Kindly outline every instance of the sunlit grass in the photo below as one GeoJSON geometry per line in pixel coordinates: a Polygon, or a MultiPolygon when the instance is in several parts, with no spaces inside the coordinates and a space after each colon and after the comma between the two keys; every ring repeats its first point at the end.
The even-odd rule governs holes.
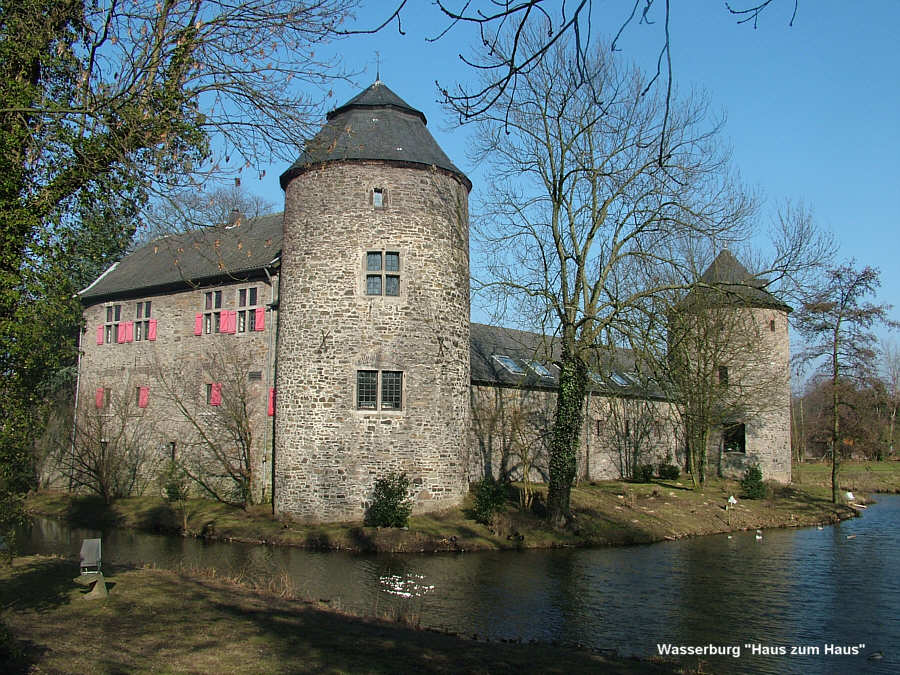
{"type": "MultiPolygon", "coordinates": [[[[543,547],[594,546],[647,543],[672,538],[750,528],[811,525],[850,517],[854,512],[845,506],[830,504],[830,468],[825,464],[805,464],[794,467],[795,483],[791,486],[770,485],[766,500],[743,500],[738,482],[711,478],[700,491],[691,488],[689,477],[641,484],[618,481],[603,481],[580,484],[572,489],[573,526],[565,532],[553,531],[540,516],[520,510],[513,497],[488,527],[470,518],[468,498],[459,508],[411,517],[408,530],[364,527],[359,523],[306,524],[274,519],[269,505],[260,505],[244,510],[200,499],[187,501],[187,536],[200,536],[223,540],[357,551],[431,552],[543,547]],[[739,503],[726,511],[725,505],[732,494],[739,503]]],[[[90,527],[116,526],[168,533],[182,533],[183,515],[161,499],[148,496],[117,500],[109,507],[97,498],[45,493],[30,495],[28,502],[31,512],[64,519],[71,524],[90,527]]],[[[846,463],[841,470],[841,487],[860,496],[872,492],[900,491],[900,462],[869,463],[846,463]]],[[[541,502],[546,500],[546,488],[538,487],[541,502]]]]}

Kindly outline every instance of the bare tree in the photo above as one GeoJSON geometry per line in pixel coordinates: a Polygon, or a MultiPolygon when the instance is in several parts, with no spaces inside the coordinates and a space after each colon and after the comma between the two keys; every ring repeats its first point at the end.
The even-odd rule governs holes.
{"type": "Polygon", "coordinates": [[[180,438],[180,466],[191,480],[205,494],[219,501],[244,508],[259,501],[262,496],[260,469],[263,449],[255,431],[261,427],[258,418],[263,414],[264,392],[250,383],[251,361],[233,344],[218,343],[206,352],[201,364],[167,367],[157,364],[156,376],[167,400],[174,406],[177,416],[173,421],[183,432],[180,438]]]}
{"type": "Polygon", "coordinates": [[[480,292],[496,292],[499,302],[512,302],[558,341],[561,370],[550,456],[549,507],[553,525],[560,526],[569,518],[569,491],[575,475],[575,450],[578,445],[589,369],[606,335],[628,334],[637,314],[647,310],[649,299],[687,284],[687,277],[678,270],[677,246],[686,239],[700,238],[727,241],[745,236],[744,220],[752,204],[729,180],[726,158],[715,145],[716,125],[709,122],[703,102],[695,98],[678,105],[668,116],[669,129],[664,134],[665,101],[646,91],[647,81],[638,71],[624,66],[602,49],[580,67],[576,65],[566,44],[560,40],[517,86],[514,97],[501,106],[509,115],[487,113],[479,125],[478,158],[488,160],[495,176],[475,235],[490,254],[476,284],[480,292]],[[663,165],[658,162],[656,148],[661,142],[665,148],[663,165]]]}
{"type": "Polygon", "coordinates": [[[637,467],[652,463],[652,453],[653,447],[651,441],[661,422],[654,403],[650,400],[618,397],[609,397],[605,426],[611,433],[615,446],[620,476],[627,479],[635,478],[637,467]]]}
{"type": "Polygon", "coordinates": [[[132,387],[130,379],[123,388],[97,387],[93,390],[89,387],[84,391],[93,391],[94,395],[83,402],[78,415],[73,439],[65,439],[58,449],[58,461],[62,473],[69,481],[71,489],[85,489],[103,498],[108,505],[116,498],[142,494],[154,477],[156,466],[159,462],[159,443],[155,428],[144,414],[141,387],[132,387]]]}
{"type": "MultiPolygon", "coordinates": [[[[766,341],[767,333],[739,286],[725,287],[717,286],[697,286],[669,312],[668,350],[661,360],[662,380],[670,389],[685,435],[688,465],[695,488],[701,488],[708,474],[710,444],[714,439],[718,448],[718,472],[721,476],[723,451],[746,452],[742,442],[744,426],[780,408],[787,408],[791,402],[784,397],[789,391],[789,375],[786,359],[784,364],[772,363],[775,346],[766,341]]],[[[753,288],[747,278],[746,288],[753,288]]]]}
{"type": "MultiPolygon", "coordinates": [[[[672,34],[669,27],[673,12],[670,1],[631,0],[611,9],[604,6],[604,14],[596,14],[594,0],[577,0],[572,2],[545,0],[522,0],[518,2],[498,2],[491,0],[438,0],[435,4],[444,22],[426,39],[430,42],[439,41],[456,29],[471,30],[477,34],[476,47],[473,55],[459,54],[459,59],[482,77],[479,85],[471,88],[459,82],[452,88],[437,83],[446,103],[464,120],[477,118],[498,106],[504,109],[493,114],[509,114],[511,95],[534,69],[541,69],[543,61],[559,42],[569,42],[575,72],[586,80],[590,77],[588,64],[596,47],[597,36],[615,36],[608,48],[615,52],[619,40],[628,28],[638,23],[661,31],[654,75],[647,81],[645,92],[664,75],[665,107],[660,136],[666,136],[668,114],[671,108],[673,88],[672,34]]],[[[736,18],[738,24],[751,23],[756,28],[760,18],[775,0],[725,5],[727,11],[736,18]]],[[[369,28],[342,31],[347,34],[375,33],[391,26],[404,35],[402,17],[409,0],[397,0],[384,21],[369,28]]],[[[797,13],[799,0],[795,0],[788,24],[792,26],[797,13]]],[[[657,145],[658,159],[662,165],[664,145],[657,145]]]]}
{"type": "Polygon", "coordinates": [[[154,202],[144,213],[144,227],[136,236],[135,244],[146,243],[152,239],[169,234],[175,234],[194,229],[218,226],[239,226],[249,220],[275,212],[275,204],[239,186],[219,187],[200,190],[182,190],[154,202]]]}
{"type": "Polygon", "coordinates": [[[894,445],[895,425],[898,407],[900,403],[900,349],[894,341],[884,341],[881,348],[882,360],[882,375],[884,379],[888,397],[888,410],[889,420],[888,443],[889,447],[888,456],[894,456],[894,445]]]}
{"type": "Polygon", "coordinates": [[[862,381],[874,372],[875,347],[876,339],[871,329],[877,325],[896,327],[897,323],[888,318],[889,304],[875,305],[865,300],[880,288],[879,271],[873,267],[856,268],[854,260],[825,272],[822,285],[803,306],[795,319],[798,330],[808,342],[796,357],[799,367],[811,365],[830,379],[831,419],[830,438],[832,466],[832,499],[836,504],[840,498],[838,481],[842,447],[842,430],[840,424],[840,409],[843,403],[841,392],[841,380],[862,381]]]}

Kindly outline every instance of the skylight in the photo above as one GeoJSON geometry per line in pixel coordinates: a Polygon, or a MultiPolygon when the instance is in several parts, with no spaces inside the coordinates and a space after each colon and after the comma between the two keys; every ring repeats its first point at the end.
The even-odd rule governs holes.
{"type": "Polygon", "coordinates": [[[549,378],[553,378],[552,374],[547,367],[543,364],[535,360],[531,360],[526,362],[529,367],[537,374],[542,377],[549,378]]]}
{"type": "Polygon", "coordinates": [[[624,374],[617,371],[612,371],[610,378],[613,382],[619,386],[624,387],[630,387],[633,383],[628,376],[624,374]]]}
{"type": "Polygon", "coordinates": [[[516,360],[508,356],[495,354],[493,358],[509,371],[514,374],[519,375],[524,375],[525,371],[516,360]]]}
{"type": "Polygon", "coordinates": [[[589,375],[591,379],[596,385],[600,386],[604,386],[605,382],[599,374],[595,372],[590,372],[589,375]]]}

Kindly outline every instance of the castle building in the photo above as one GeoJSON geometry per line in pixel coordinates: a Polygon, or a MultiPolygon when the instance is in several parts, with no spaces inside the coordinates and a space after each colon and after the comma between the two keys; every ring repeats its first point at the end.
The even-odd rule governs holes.
{"type": "MultiPolygon", "coordinates": [[[[425,116],[378,81],[329,114],[325,125],[280,179],[285,195],[284,213],[248,220],[237,214],[224,225],[156,239],[124,257],[79,294],[84,307],[73,457],[80,443],[117,448],[131,459],[140,489],[167,459],[183,463],[205,491],[227,499],[272,500],[277,515],[312,521],[360,519],[377,478],[403,471],[411,478],[416,511],[436,510],[459,503],[471,482],[487,474],[546,477],[546,430],[552,420],[557,371],[551,342],[537,334],[470,323],[468,201],[471,182],[447,157],[429,133],[425,116]]],[[[619,349],[593,375],[578,466],[581,480],[627,476],[636,461],[683,463],[678,411],[659,387],[638,378],[631,354],[619,349]]],[[[752,316],[765,342],[767,370],[780,385],[774,404],[745,424],[735,418],[717,441],[724,470],[734,472],[759,462],[767,478],[790,480],[787,308],[755,286],[735,307],[752,316]]],[[[724,251],[704,280],[707,286],[744,284],[750,275],[724,251]]],[[[733,364],[733,381],[753,375],[733,364]]]]}

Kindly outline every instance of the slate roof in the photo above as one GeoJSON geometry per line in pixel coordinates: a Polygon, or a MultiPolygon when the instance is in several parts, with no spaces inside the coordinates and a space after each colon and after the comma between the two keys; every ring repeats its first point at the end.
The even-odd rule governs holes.
{"type": "MultiPolygon", "coordinates": [[[[560,356],[558,343],[554,338],[536,333],[475,323],[470,326],[470,353],[471,381],[475,384],[498,385],[550,390],[558,387],[559,367],[554,363],[560,356]],[[503,361],[495,357],[509,357],[520,372],[516,373],[504,366],[503,361]],[[549,375],[541,375],[532,362],[537,362],[545,368],[549,375]]],[[[636,376],[634,352],[617,347],[612,353],[599,359],[589,382],[590,389],[599,394],[646,398],[664,398],[664,394],[658,385],[636,376]]]]}
{"type": "Polygon", "coordinates": [[[187,284],[200,284],[227,279],[243,278],[258,272],[280,257],[283,237],[283,213],[278,213],[243,222],[239,225],[211,227],[158,238],[136,249],[113,266],[79,294],[85,304],[132,295],[163,291],[183,287],[187,284]]]}
{"type": "Polygon", "coordinates": [[[793,309],[764,289],[768,282],[750,273],[728,249],[723,249],[700,278],[700,283],[707,285],[694,287],[681,302],[684,307],[696,304],[700,306],[721,305],[737,305],[749,307],[774,308],[789,312],[793,309]]]}
{"type": "Polygon", "coordinates": [[[347,160],[387,160],[442,168],[459,176],[469,190],[472,184],[462,171],[452,163],[428,131],[426,116],[408,104],[378,79],[372,85],[344,104],[327,114],[327,122],[315,137],[307,142],[300,157],[280,177],[281,187],[285,189],[290,180],[310,167],[325,162],[347,160]]]}

